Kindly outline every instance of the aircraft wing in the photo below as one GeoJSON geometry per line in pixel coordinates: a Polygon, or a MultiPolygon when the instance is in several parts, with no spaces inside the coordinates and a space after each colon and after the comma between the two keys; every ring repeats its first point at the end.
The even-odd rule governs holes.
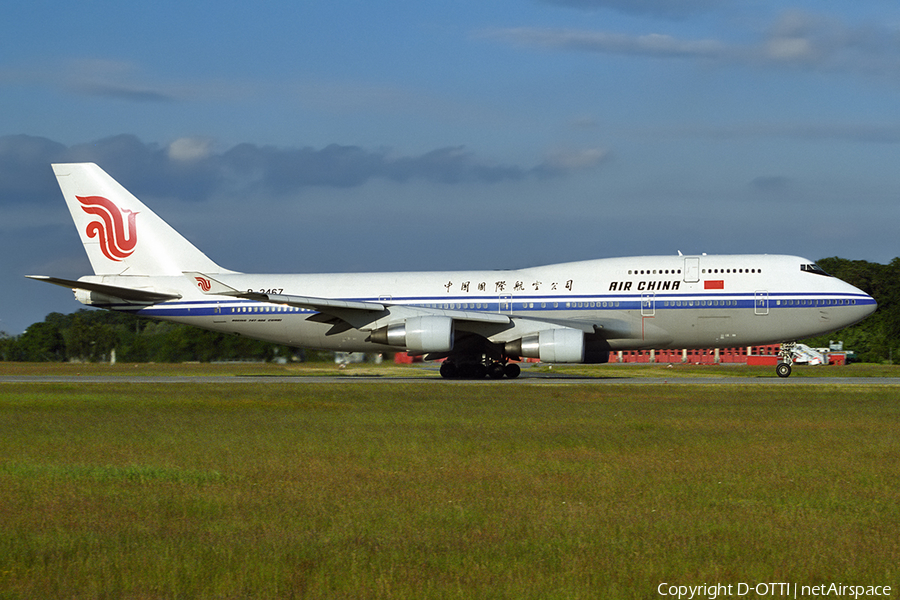
{"type": "Polygon", "coordinates": [[[379,313],[385,310],[385,306],[380,303],[360,301],[353,301],[311,297],[251,292],[239,292],[235,294],[225,294],[240,298],[313,310],[326,313],[337,310],[350,310],[379,313]]]}
{"type": "Polygon", "coordinates": [[[373,328],[386,318],[394,319],[420,315],[436,315],[449,317],[458,322],[466,322],[495,325],[508,325],[511,321],[508,316],[495,313],[486,313],[474,311],[435,309],[401,305],[390,305],[378,302],[359,301],[264,293],[238,290],[205,274],[194,272],[184,272],[205,295],[222,295],[251,300],[279,304],[312,310],[346,322],[355,328],[365,330],[373,328]]]}
{"type": "Polygon", "coordinates": [[[100,293],[108,296],[128,301],[154,303],[178,299],[183,296],[176,294],[166,293],[137,288],[129,288],[85,281],[71,280],[46,276],[30,275],[26,278],[49,283],[74,290],[83,290],[100,293]]]}
{"type": "Polygon", "coordinates": [[[206,274],[195,272],[183,272],[203,293],[209,295],[222,295],[263,302],[268,302],[324,312],[330,309],[344,309],[375,312],[381,312],[385,310],[385,306],[380,303],[355,301],[299,296],[261,293],[257,292],[238,290],[206,274]]]}

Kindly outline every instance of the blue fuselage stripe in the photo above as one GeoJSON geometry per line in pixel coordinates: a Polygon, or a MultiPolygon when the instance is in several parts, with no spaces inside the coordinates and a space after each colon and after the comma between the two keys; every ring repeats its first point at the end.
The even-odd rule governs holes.
{"type": "MultiPolygon", "coordinates": [[[[567,296],[502,297],[495,296],[475,298],[463,296],[443,297],[394,297],[387,303],[439,310],[461,310],[492,313],[583,311],[637,311],[653,307],[654,311],[713,309],[753,309],[764,307],[770,310],[789,308],[793,309],[872,305],[876,302],[865,294],[805,293],[778,292],[758,293],[752,293],[618,294],[567,296]]],[[[244,300],[173,301],[142,308],[134,305],[114,304],[102,307],[123,310],[129,310],[148,317],[181,317],[248,314],[311,314],[317,311],[294,308],[283,305],[244,300]]],[[[385,303],[376,298],[353,298],[348,300],[385,303]]]]}

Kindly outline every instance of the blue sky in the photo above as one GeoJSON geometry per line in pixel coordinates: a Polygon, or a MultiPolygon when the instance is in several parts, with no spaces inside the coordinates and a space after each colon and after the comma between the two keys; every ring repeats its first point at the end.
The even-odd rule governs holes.
{"type": "Polygon", "coordinates": [[[900,208],[900,6],[895,2],[668,0],[506,0],[449,2],[168,2],[17,2],[5,8],[0,33],[0,330],[16,335],[51,311],[70,312],[80,307],[67,291],[24,279],[26,273],[77,277],[90,271],[50,169],[50,162],[96,161],[221,265],[243,271],[300,272],[505,268],[609,256],[687,253],[790,253],[816,259],[831,255],[886,263],[896,256],[900,208]]]}

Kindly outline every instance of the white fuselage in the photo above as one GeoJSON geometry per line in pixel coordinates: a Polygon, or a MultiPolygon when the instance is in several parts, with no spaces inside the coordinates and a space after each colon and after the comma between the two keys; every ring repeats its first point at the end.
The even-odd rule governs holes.
{"type": "MultiPolygon", "coordinates": [[[[702,256],[655,256],[600,259],[516,270],[347,274],[266,275],[227,273],[218,279],[237,290],[270,294],[307,296],[381,303],[390,311],[406,307],[425,307],[432,314],[448,311],[496,313],[517,317],[505,325],[470,323],[460,326],[495,343],[505,343],[551,325],[578,328],[604,341],[610,350],[653,348],[699,348],[744,346],[796,340],[833,331],[859,321],[875,309],[875,301],[864,292],[836,278],[806,269],[813,262],[796,256],[761,255],[706,255],[702,256]]],[[[181,295],[180,299],[147,306],[110,301],[97,294],[83,294],[78,299],[90,304],[133,311],[138,314],[295,346],[351,351],[388,351],[397,349],[368,341],[368,331],[336,327],[310,310],[292,306],[203,294],[185,277],[139,277],[93,276],[83,279],[114,285],[168,290],[181,295]]]]}

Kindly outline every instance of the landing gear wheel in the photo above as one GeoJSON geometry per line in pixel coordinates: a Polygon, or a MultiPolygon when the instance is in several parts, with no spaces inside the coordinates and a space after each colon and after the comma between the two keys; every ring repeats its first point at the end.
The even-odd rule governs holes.
{"type": "Polygon", "coordinates": [[[484,379],[488,374],[488,370],[487,366],[481,363],[475,363],[471,368],[470,378],[478,380],[479,379],[484,379]]]}
{"type": "Polygon", "coordinates": [[[513,379],[517,378],[520,374],[521,370],[518,364],[514,363],[508,363],[504,368],[504,372],[507,378],[513,379]]]}
{"type": "Polygon", "coordinates": [[[457,378],[459,374],[457,366],[453,363],[452,363],[446,361],[441,364],[440,369],[440,373],[443,378],[448,379],[452,379],[457,378]]]}
{"type": "Polygon", "coordinates": [[[776,368],[776,373],[779,377],[784,378],[789,377],[792,371],[791,365],[784,363],[779,363],[776,368]]]}
{"type": "Polygon", "coordinates": [[[499,362],[493,362],[488,368],[488,376],[492,379],[502,379],[505,375],[505,365],[499,362]]]}
{"type": "Polygon", "coordinates": [[[796,342],[785,342],[780,345],[780,348],[778,353],[779,363],[776,368],[776,374],[780,377],[785,378],[790,376],[792,368],[794,353],[794,349],[796,346],[796,342]]]}

